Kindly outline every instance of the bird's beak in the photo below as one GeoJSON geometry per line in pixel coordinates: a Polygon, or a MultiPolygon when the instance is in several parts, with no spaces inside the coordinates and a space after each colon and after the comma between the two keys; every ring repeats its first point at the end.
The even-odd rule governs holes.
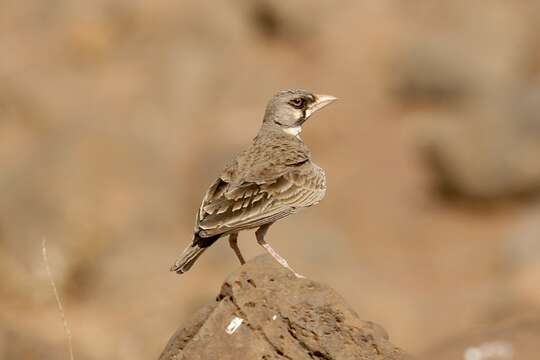
{"type": "Polygon", "coordinates": [[[337,98],[333,96],[329,95],[315,95],[316,99],[314,103],[313,102],[306,111],[306,118],[307,118],[312,115],[312,114],[325,107],[336,100],[337,100],[337,98]]]}

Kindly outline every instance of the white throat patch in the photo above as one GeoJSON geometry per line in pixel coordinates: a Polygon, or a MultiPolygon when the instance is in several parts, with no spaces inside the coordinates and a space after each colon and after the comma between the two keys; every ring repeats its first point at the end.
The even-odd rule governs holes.
{"type": "Polygon", "coordinates": [[[302,130],[301,126],[296,126],[298,127],[283,128],[283,131],[287,134],[291,135],[292,136],[298,136],[299,134],[302,130]]]}

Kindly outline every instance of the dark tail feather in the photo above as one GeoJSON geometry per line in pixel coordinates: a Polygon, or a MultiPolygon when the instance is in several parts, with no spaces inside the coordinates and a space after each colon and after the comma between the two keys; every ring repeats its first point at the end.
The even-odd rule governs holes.
{"type": "Polygon", "coordinates": [[[219,236],[208,238],[201,238],[196,234],[193,241],[191,245],[186,248],[180,258],[177,259],[175,263],[170,269],[170,270],[180,274],[187,272],[193,265],[196,261],[209,246],[219,238],[219,236]]]}
{"type": "Polygon", "coordinates": [[[187,272],[192,266],[198,258],[207,248],[201,248],[198,244],[193,244],[186,248],[181,257],[177,259],[175,263],[170,270],[180,274],[187,272]]]}

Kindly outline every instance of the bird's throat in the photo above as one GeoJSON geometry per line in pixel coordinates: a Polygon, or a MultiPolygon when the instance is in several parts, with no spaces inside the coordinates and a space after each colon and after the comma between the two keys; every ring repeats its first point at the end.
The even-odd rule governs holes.
{"type": "Polygon", "coordinates": [[[295,126],[297,127],[293,127],[283,128],[283,131],[287,134],[293,136],[298,136],[302,130],[301,126],[295,126]]]}

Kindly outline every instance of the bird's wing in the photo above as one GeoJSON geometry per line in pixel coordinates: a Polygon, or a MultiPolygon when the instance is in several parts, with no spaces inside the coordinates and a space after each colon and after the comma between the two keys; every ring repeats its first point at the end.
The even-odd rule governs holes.
{"type": "Polygon", "coordinates": [[[221,177],[209,188],[198,213],[196,230],[200,236],[205,237],[234,232],[255,227],[278,220],[292,213],[297,209],[314,205],[324,197],[326,187],[324,173],[319,167],[308,161],[295,166],[291,166],[279,176],[271,180],[257,181],[245,181],[238,183],[228,182],[221,177]]]}

